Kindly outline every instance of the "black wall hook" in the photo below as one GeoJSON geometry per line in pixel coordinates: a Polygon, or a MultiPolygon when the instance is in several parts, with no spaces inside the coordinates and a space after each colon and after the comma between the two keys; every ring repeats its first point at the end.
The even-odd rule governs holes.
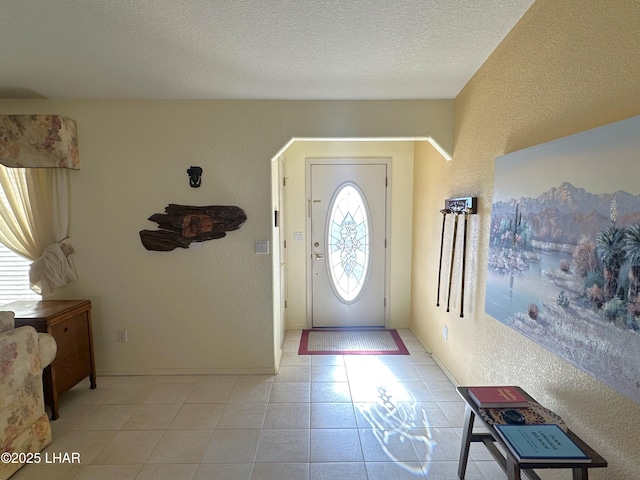
{"type": "Polygon", "coordinates": [[[187,171],[189,178],[189,182],[191,187],[195,188],[200,187],[201,183],[201,177],[203,170],[201,167],[195,166],[191,166],[187,171]]]}

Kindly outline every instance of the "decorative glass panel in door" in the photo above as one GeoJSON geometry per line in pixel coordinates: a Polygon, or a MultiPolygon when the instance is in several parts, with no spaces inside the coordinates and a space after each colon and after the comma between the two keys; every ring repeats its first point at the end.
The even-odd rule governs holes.
{"type": "Polygon", "coordinates": [[[328,216],[327,241],[328,250],[327,265],[330,275],[332,287],[339,298],[346,303],[351,303],[357,299],[367,278],[370,257],[369,252],[370,227],[368,207],[362,194],[354,184],[348,183],[340,187],[337,191],[331,205],[328,216]]]}

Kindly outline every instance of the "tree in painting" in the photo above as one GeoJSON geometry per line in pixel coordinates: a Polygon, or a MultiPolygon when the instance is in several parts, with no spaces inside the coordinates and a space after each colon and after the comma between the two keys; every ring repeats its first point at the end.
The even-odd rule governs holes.
{"type": "Polygon", "coordinates": [[[597,237],[597,252],[604,268],[604,276],[605,280],[604,291],[604,296],[606,301],[613,299],[617,291],[619,273],[625,258],[624,239],[624,230],[613,226],[601,232],[597,237]]]}
{"type": "MultiPolygon", "coordinates": [[[[625,227],[616,227],[615,223],[617,219],[617,205],[614,198],[611,208],[611,218],[613,225],[598,234],[596,240],[596,250],[603,267],[604,284],[602,291],[596,280],[592,285],[585,281],[585,298],[590,301],[595,309],[601,312],[603,317],[612,322],[618,327],[631,329],[636,331],[640,330],[640,302],[638,296],[640,289],[640,224],[636,223],[625,227]],[[628,264],[629,272],[626,279],[621,278],[621,272],[624,265],[628,264]]],[[[585,273],[587,278],[596,279],[600,278],[597,264],[585,273]]],[[[585,271],[584,262],[580,260],[585,252],[581,251],[577,260],[583,268],[579,271],[585,271]]]]}
{"type": "MultiPolygon", "coordinates": [[[[640,228],[640,224],[636,224],[627,228],[625,236],[625,244],[626,256],[630,264],[629,277],[629,286],[627,299],[628,303],[628,310],[629,314],[637,318],[640,314],[640,228]]],[[[638,326],[636,321],[636,327],[638,326]]]]}

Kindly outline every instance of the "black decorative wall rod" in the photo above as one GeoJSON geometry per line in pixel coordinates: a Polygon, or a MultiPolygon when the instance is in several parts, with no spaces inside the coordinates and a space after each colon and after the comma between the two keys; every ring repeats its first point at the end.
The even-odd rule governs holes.
{"type": "Polygon", "coordinates": [[[467,238],[468,215],[477,213],[477,197],[460,197],[460,198],[445,199],[445,208],[439,211],[443,214],[441,237],[440,254],[438,276],[438,285],[436,306],[440,306],[440,294],[442,263],[446,220],[447,215],[451,214],[454,215],[454,220],[450,262],[449,271],[449,285],[447,299],[447,307],[446,311],[450,312],[450,302],[453,273],[459,216],[464,214],[463,235],[463,250],[461,280],[460,317],[464,317],[464,296],[467,238]]]}

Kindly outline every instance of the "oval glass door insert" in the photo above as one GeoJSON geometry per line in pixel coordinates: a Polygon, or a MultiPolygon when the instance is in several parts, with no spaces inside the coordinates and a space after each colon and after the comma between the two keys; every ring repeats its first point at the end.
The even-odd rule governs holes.
{"type": "Polygon", "coordinates": [[[340,186],[335,193],[329,212],[327,230],[327,244],[328,248],[327,265],[333,290],[341,301],[345,303],[352,303],[356,301],[366,281],[369,266],[370,250],[370,226],[368,206],[362,193],[355,184],[347,183],[340,186]]]}

